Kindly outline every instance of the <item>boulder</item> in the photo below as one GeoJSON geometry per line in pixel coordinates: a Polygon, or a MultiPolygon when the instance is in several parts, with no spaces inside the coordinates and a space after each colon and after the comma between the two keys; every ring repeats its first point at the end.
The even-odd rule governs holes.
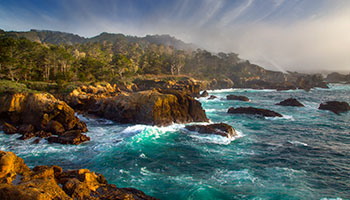
{"type": "Polygon", "coordinates": [[[249,101],[249,98],[245,96],[230,95],[228,95],[226,96],[227,100],[234,100],[243,101],[247,101],[245,102],[249,101]]]}
{"type": "Polygon", "coordinates": [[[280,101],[282,102],[276,104],[276,105],[287,106],[302,107],[303,107],[305,106],[296,99],[294,98],[290,98],[288,99],[287,99],[283,101],[280,101]]]}
{"type": "Polygon", "coordinates": [[[230,109],[229,107],[228,113],[233,114],[242,114],[257,115],[267,117],[283,117],[282,115],[276,112],[270,110],[257,108],[251,107],[241,107],[237,108],[231,107],[230,109]]]}
{"type": "Polygon", "coordinates": [[[166,126],[175,123],[204,122],[208,122],[205,112],[202,107],[201,103],[186,93],[176,90],[167,90],[160,89],[156,90],[151,90],[131,93],[123,94],[110,98],[102,99],[96,103],[95,107],[89,110],[89,113],[121,123],[133,123],[154,125],[161,126],[166,126]]]}
{"type": "Polygon", "coordinates": [[[319,107],[320,110],[327,110],[331,111],[336,114],[340,114],[340,113],[349,111],[350,109],[350,107],[348,103],[346,102],[333,101],[329,101],[325,103],[321,103],[319,107]]]}
{"type": "Polygon", "coordinates": [[[74,200],[94,200],[117,199],[144,200],[155,200],[155,198],[147,195],[141,191],[131,188],[119,188],[107,182],[103,175],[96,173],[86,169],[63,171],[61,167],[57,166],[35,166],[32,170],[27,167],[22,159],[18,157],[12,152],[8,152],[0,151],[0,199],[13,200],[74,200]]]}
{"type": "Polygon", "coordinates": [[[208,100],[212,100],[217,98],[218,97],[214,95],[210,95],[208,99],[208,100]]]}
{"type": "Polygon", "coordinates": [[[19,133],[24,136],[19,139],[28,139],[32,137],[39,136],[39,137],[51,135],[51,133],[59,135],[67,131],[76,130],[83,132],[87,132],[86,124],[78,119],[75,115],[75,111],[63,101],[58,100],[50,94],[46,93],[16,93],[14,94],[6,93],[0,95],[0,117],[0,121],[4,121],[3,129],[5,133],[19,133]],[[47,134],[42,133],[47,131],[47,134]]]}
{"type": "Polygon", "coordinates": [[[77,145],[87,141],[90,141],[90,137],[86,136],[87,135],[82,134],[80,130],[71,130],[73,131],[68,131],[58,136],[53,136],[48,138],[48,141],[51,143],[71,144],[77,145]]]}
{"type": "Polygon", "coordinates": [[[216,123],[218,124],[200,125],[189,125],[185,126],[185,128],[191,131],[195,131],[201,134],[210,134],[219,135],[224,137],[231,138],[235,136],[237,136],[235,129],[231,126],[227,124],[223,123],[216,123]]]}
{"type": "Polygon", "coordinates": [[[200,94],[200,97],[208,97],[209,95],[209,94],[206,90],[204,91],[200,94]]]}

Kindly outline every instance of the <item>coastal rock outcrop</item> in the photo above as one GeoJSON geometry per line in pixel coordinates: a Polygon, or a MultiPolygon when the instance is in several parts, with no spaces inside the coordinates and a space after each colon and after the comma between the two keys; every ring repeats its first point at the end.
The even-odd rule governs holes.
{"type": "Polygon", "coordinates": [[[233,114],[242,114],[257,115],[267,117],[283,117],[282,115],[274,111],[269,110],[265,109],[256,108],[252,107],[242,107],[236,108],[232,107],[228,109],[228,113],[233,114]]]}
{"type": "Polygon", "coordinates": [[[119,95],[121,92],[120,88],[116,85],[112,85],[108,83],[103,83],[105,84],[98,83],[100,84],[84,85],[76,88],[67,95],[66,95],[60,98],[69,104],[68,105],[75,109],[80,110],[86,110],[88,109],[100,99],[119,95]]]}
{"type": "Polygon", "coordinates": [[[143,200],[155,200],[155,198],[147,195],[141,191],[133,188],[118,188],[114,185],[107,182],[103,175],[93,172],[87,169],[72,170],[64,171],[58,166],[35,166],[32,170],[27,167],[22,158],[17,157],[14,153],[10,152],[0,151],[0,199],[13,200],[81,200],[95,200],[118,199],[143,200]]]}
{"type": "Polygon", "coordinates": [[[229,138],[234,138],[232,137],[237,136],[237,134],[234,128],[231,126],[227,124],[223,123],[216,123],[218,124],[200,125],[189,125],[185,126],[186,129],[190,131],[195,131],[201,134],[211,134],[218,135],[229,138]]]}
{"type": "Polygon", "coordinates": [[[276,104],[276,105],[285,106],[290,106],[299,107],[303,107],[305,106],[296,99],[294,98],[290,98],[285,100],[284,100],[276,104]]]}
{"type": "Polygon", "coordinates": [[[161,126],[165,126],[174,123],[205,122],[209,121],[202,107],[201,103],[186,93],[177,90],[155,89],[153,90],[143,91],[131,93],[124,93],[114,97],[101,99],[89,110],[89,113],[121,123],[134,123],[147,124],[161,126]]]}
{"type": "Polygon", "coordinates": [[[227,100],[231,100],[246,101],[246,102],[250,101],[248,97],[244,96],[231,95],[227,95],[226,98],[227,100]]]}
{"type": "Polygon", "coordinates": [[[344,74],[342,74],[335,72],[332,73],[327,75],[326,80],[327,82],[332,83],[350,83],[350,73],[346,75],[344,74]]]}
{"type": "Polygon", "coordinates": [[[206,90],[204,91],[200,94],[200,97],[208,97],[209,95],[209,94],[206,90]]]}
{"type": "Polygon", "coordinates": [[[3,131],[7,134],[19,133],[22,134],[21,139],[28,139],[32,137],[46,137],[52,135],[50,134],[61,135],[68,131],[77,130],[85,133],[87,130],[86,124],[77,118],[73,109],[66,104],[65,102],[57,100],[53,95],[46,93],[19,93],[11,94],[9,93],[0,95],[0,120],[3,124],[3,131]]]}
{"type": "Polygon", "coordinates": [[[340,113],[349,111],[350,109],[350,105],[346,102],[333,101],[329,101],[325,103],[321,103],[319,107],[320,110],[327,110],[331,111],[336,114],[340,114],[340,113]]]}
{"type": "Polygon", "coordinates": [[[211,80],[207,86],[205,86],[209,89],[214,89],[212,90],[219,89],[228,89],[233,87],[234,85],[234,83],[231,79],[227,78],[222,78],[224,79],[215,79],[211,80]]]}
{"type": "Polygon", "coordinates": [[[152,78],[144,79],[137,79],[132,82],[138,87],[133,91],[143,91],[157,89],[167,89],[176,90],[187,94],[193,97],[200,97],[200,93],[201,85],[200,81],[184,76],[182,77],[172,77],[171,76],[167,77],[152,78]]]}

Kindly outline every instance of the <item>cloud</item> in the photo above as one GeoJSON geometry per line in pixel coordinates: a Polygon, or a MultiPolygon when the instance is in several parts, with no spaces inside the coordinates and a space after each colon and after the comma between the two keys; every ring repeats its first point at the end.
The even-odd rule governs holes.
{"type": "Polygon", "coordinates": [[[171,34],[187,42],[191,42],[212,51],[236,52],[243,58],[271,69],[286,70],[350,70],[350,36],[350,1],[346,0],[212,0],[159,0],[155,3],[154,1],[134,0],[127,1],[117,0],[70,0],[50,1],[39,4],[34,0],[3,0],[0,4],[0,28],[8,30],[49,29],[76,33],[85,36],[94,36],[102,32],[111,32],[142,36],[149,34],[171,34]]]}

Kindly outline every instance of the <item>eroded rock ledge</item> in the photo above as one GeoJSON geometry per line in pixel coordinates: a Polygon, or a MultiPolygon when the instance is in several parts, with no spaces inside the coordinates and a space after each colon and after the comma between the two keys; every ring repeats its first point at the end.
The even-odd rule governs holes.
{"type": "Polygon", "coordinates": [[[11,94],[9,93],[0,95],[0,122],[2,122],[4,133],[9,134],[19,133],[23,135],[19,139],[28,139],[34,137],[46,138],[49,137],[49,141],[67,144],[79,144],[90,139],[90,138],[82,134],[83,132],[87,132],[87,128],[86,124],[78,119],[75,115],[75,111],[69,106],[65,102],[57,100],[53,95],[46,93],[19,93],[11,94]]]}
{"type": "Polygon", "coordinates": [[[103,175],[84,169],[63,171],[61,167],[57,166],[36,166],[31,171],[22,159],[11,152],[0,151],[0,199],[13,200],[81,200],[100,200],[113,199],[120,200],[124,199],[133,200],[157,200],[134,188],[119,188],[112,184],[108,184],[103,175]]]}
{"type": "Polygon", "coordinates": [[[208,122],[205,112],[202,107],[201,103],[186,93],[177,90],[156,89],[131,93],[123,93],[117,96],[107,98],[103,98],[96,100],[96,103],[89,108],[88,112],[95,115],[121,123],[134,123],[164,126],[174,123],[204,122],[208,122]]]}

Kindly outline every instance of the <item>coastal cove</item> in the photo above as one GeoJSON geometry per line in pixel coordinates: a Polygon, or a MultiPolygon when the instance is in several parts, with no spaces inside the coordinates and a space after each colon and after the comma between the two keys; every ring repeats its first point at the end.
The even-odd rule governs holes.
{"type": "Polygon", "coordinates": [[[80,120],[86,123],[89,131],[85,133],[92,140],[78,145],[49,144],[45,139],[36,144],[32,144],[34,138],[27,140],[18,140],[19,134],[10,135],[0,134],[0,150],[13,152],[24,159],[29,167],[40,165],[58,165],[65,169],[76,169],[85,168],[103,174],[110,183],[122,187],[133,187],[159,199],[295,199],[350,198],[350,180],[350,134],[350,112],[337,115],[328,111],[318,109],[319,103],[336,100],[350,102],[350,85],[330,84],[329,89],[313,88],[309,92],[302,90],[288,90],[284,91],[251,89],[236,89],[208,90],[209,95],[216,95],[216,99],[210,100],[206,97],[197,98],[201,103],[211,123],[227,123],[236,129],[238,136],[231,139],[212,135],[203,135],[185,130],[185,124],[175,124],[163,127],[135,124],[119,124],[108,120],[77,115],[80,120]],[[281,118],[227,114],[228,107],[245,107],[250,106],[272,110],[282,114],[281,118]],[[306,107],[287,107],[274,105],[288,98],[296,98],[306,107]],[[248,97],[251,101],[234,101],[226,100],[226,95],[242,95],[248,97]]]}

